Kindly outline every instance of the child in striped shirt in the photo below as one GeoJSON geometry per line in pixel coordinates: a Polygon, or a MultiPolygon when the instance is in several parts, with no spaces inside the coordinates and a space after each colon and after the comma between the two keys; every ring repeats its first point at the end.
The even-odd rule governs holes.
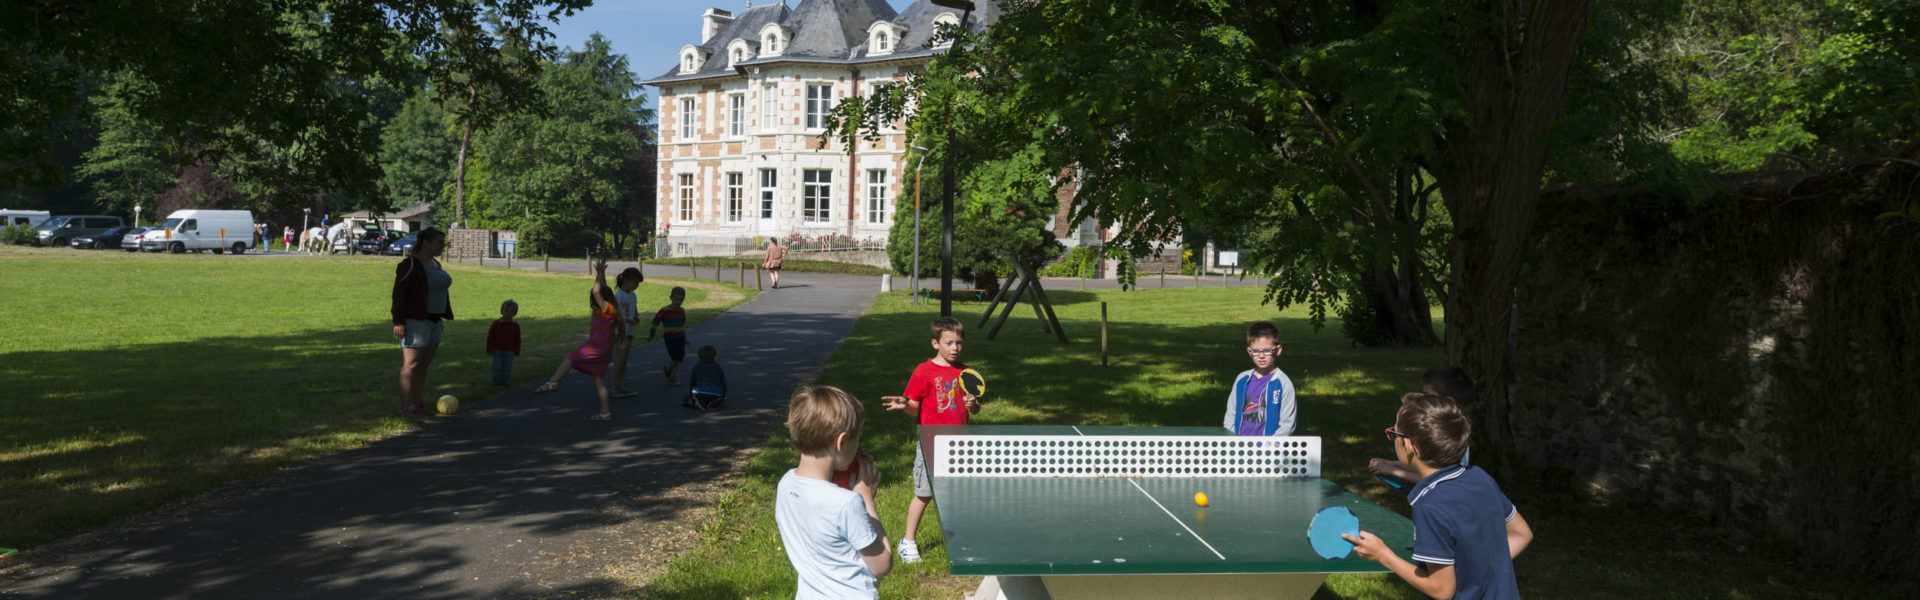
{"type": "Polygon", "coordinates": [[[670,361],[662,370],[670,385],[678,385],[677,369],[685,357],[686,338],[685,331],[686,313],[682,306],[686,293],[682,287],[675,286],[670,293],[670,303],[657,311],[653,319],[646,341],[652,341],[657,331],[662,339],[670,361]]]}

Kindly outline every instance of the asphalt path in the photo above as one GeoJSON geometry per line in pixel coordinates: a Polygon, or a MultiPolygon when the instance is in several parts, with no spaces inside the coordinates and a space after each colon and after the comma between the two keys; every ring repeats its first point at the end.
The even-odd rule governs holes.
{"type": "MultiPolygon", "coordinates": [[[[0,598],[389,598],[608,597],[628,591],[632,584],[614,575],[623,561],[662,560],[644,538],[661,525],[690,518],[672,491],[709,485],[726,475],[729,457],[753,450],[782,419],[789,390],[812,379],[880,290],[878,277],[785,273],[781,286],[689,331],[689,346],[716,345],[731,388],[727,408],[704,414],[680,406],[683,387],[667,387],[658,371],[665,355],[657,343],[636,347],[628,382],[641,396],[614,400],[612,424],[588,421],[597,408],[591,381],[577,374],[567,378],[556,393],[534,396],[529,385],[476,405],[454,418],[434,419],[419,429],[255,480],[10,560],[0,572],[0,598]]],[[[515,367],[550,373],[561,357],[521,356],[515,367]]],[[[688,269],[649,265],[649,277],[691,276],[688,269]]],[[[585,272],[584,262],[553,262],[556,271],[585,272]]],[[[367,377],[392,378],[385,370],[367,377]]],[[[515,268],[542,268],[528,261],[515,268]]],[[[737,281],[730,270],[720,279],[737,281]]]]}

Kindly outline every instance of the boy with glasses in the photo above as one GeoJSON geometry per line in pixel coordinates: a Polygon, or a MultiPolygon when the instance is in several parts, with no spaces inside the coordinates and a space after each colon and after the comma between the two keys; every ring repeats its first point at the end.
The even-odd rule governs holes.
{"type": "Polygon", "coordinates": [[[1269,321],[1252,324],[1247,330],[1248,352],[1254,367],[1236,377],[1230,390],[1223,426],[1241,436],[1288,436],[1294,431],[1297,415],[1294,385],[1288,377],[1278,369],[1276,363],[1281,347],[1277,342],[1277,330],[1269,321]]]}
{"type": "Polygon", "coordinates": [[[1460,464],[1470,437],[1471,423],[1454,399],[1431,394],[1417,393],[1404,396],[1394,426],[1385,430],[1399,460],[1416,471],[1420,478],[1408,495],[1416,535],[1410,564],[1392,552],[1381,539],[1367,531],[1342,536],[1362,559],[1378,562],[1430,598],[1519,599],[1512,561],[1532,540],[1531,528],[1492,478],[1481,469],[1460,464]]]}

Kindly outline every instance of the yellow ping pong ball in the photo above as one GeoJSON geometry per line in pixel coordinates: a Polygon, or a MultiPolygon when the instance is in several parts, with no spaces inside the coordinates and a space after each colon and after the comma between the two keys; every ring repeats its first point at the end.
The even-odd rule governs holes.
{"type": "Polygon", "coordinates": [[[1199,492],[1194,495],[1194,501],[1197,506],[1204,507],[1208,506],[1208,496],[1203,492],[1199,492]]]}

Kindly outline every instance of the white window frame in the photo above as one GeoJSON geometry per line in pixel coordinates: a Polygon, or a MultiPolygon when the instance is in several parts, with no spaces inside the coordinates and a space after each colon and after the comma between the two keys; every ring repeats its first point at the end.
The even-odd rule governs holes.
{"type": "Polygon", "coordinates": [[[764,132],[769,132],[774,130],[778,122],[778,88],[777,84],[768,83],[761,86],[761,102],[760,129],[764,132]]]}
{"type": "Polygon", "coordinates": [[[675,213],[676,221],[684,223],[694,221],[695,189],[695,175],[691,173],[678,173],[679,183],[679,198],[677,209],[675,213]]]}
{"type": "Polygon", "coordinates": [[[769,220],[773,218],[778,187],[777,183],[778,179],[777,169],[763,168],[760,172],[760,206],[758,211],[760,218],[769,220]]]}
{"type": "Polygon", "coordinates": [[[742,137],[745,133],[745,93],[740,93],[729,94],[729,136],[734,137],[742,137]]]}
{"type": "Polygon", "coordinates": [[[679,121],[680,137],[683,141],[697,137],[697,118],[695,114],[697,108],[694,97],[680,97],[680,109],[678,117],[679,121]]]}
{"type": "MultiPolygon", "coordinates": [[[[933,19],[933,25],[937,36],[937,31],[944,25],[950,25],[957,26],[961,23],[959,17],[950,12],[940,14],[933,19]]],[[[940,41],[936,48],[947,48],[951,46],[953,39],[947,38],[940,41]]]]}
{"type": "Polygon", "coordinates": [[[868,169],[866,185],[867,189],[867,224],[884,224],[888,222],[887,217],[891,203],[890,198],[890,191],[889,172],[885,169],[868,169]]]}
{"type": "Polygon", "coordinates": [[[832,109],[834,104],[833,87],[832,83],[807,83],[806,88],[806,128],[810,130],[824,129],[826,116],[832,109]],[[816,92],[822,93],[824,97],[816,96],[816,92]]]}
{"type": "Polygon", "coordinates": [[[740,172],[727,172],[726,177],[726,192],[727,196],[726,209],[727,222],[736,223],[743,221],[744,187],[744,174],[740,172]]]}
{"type": "Polygon", "coordinates": [[[832,219],[832,169],[805,169],[803,173],[803,200],[802,223],[829,223],[832,219]]]}

